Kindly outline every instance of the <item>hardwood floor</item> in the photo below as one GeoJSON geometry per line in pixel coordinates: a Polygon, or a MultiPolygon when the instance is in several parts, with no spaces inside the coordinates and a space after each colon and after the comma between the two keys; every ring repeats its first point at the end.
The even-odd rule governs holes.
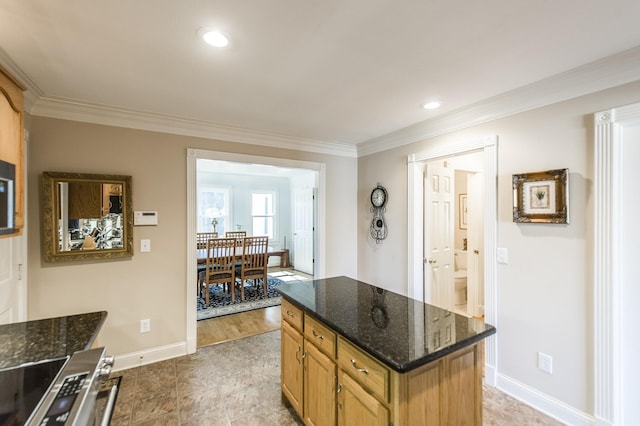
{"type": "Polygon", "coordinates": [[[275,306],[210,319],[206,320],[198,321],[197,328],[197,344],[198,348],[242,338],[252,336],[279,329],[281,322],[281,311],[280,306],[275,306]]]}
{"type": "MultiPolygon", "coordinates": [[[[197,324],[197,347],[199,348],[233,340],[256,335],[276,330],[280,328],[281,315],[280,305],[272,307],[260,309],[199,321],[197,324]]],[[[277,277],[279,272],[293,275],[298,279],[311,279],[312,276],[290,268],[269,267],[269,274],[277,277]]]]}

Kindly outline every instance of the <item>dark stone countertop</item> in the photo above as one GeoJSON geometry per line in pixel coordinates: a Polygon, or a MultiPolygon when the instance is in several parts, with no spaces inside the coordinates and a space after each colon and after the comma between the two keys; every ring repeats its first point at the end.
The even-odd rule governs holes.
{"type": "Polygon", "coordinates": [[[102,311],[75,315],[0,325],[0,369],[12,367],[32,362],[61,358],[80,350],[84,350],[90,348],[98,334],[107,316],[107,311],[102,311]]]}
{"type": "Polygon", "coordinates": [[[470,318],[346,277],[335,277],[300,283],[279,285],[276,289],[284,298],[300,308],[307,314],[319,320],[357,346],[397,372],[404,373],[479,341],[495,333],[496,329],[492,326],[481,321],[470,318]]]}

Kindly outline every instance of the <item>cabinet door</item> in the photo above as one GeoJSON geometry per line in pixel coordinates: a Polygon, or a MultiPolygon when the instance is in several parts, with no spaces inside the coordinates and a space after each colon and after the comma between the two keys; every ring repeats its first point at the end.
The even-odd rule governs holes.
{"type": "Polygon", "coordinates": [[[282,321],[281,330],[281,385],[283,394],[289,401],[297,413],[302,419],[303,413],[303,335],[296,330],[286,321],[282,321]]]}
{"type": "Polygon", "coordinates": [[[334,426],[336,423],[336,395],[335,391],[336,383],[336,367],[334,362],[309,341],[305,340],[304,381],[304,419],[305,425],[324,426],[334,426]]]}
{"type": "Polygon", "coordinates": [[[347,374],[339,370],[338,416],[338,426],[389,426],[389,411],[381,402],[367,392],[355,381],[347,374]]]}
{"type": "Polygon", "coordinates": [[[23,153],[24,137],[24,101],[22,92],[24,88],[5,71],[0,66],[0,160],[7,162],[15,166],[14,196],[14,226],[18,235],[24,226],[24,157],[23,153]]]}

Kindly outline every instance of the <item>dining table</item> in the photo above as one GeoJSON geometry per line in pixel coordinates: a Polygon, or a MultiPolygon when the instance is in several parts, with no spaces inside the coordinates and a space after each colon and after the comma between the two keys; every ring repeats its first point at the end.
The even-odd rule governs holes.
{"type": "MultiPolygon", "coordinates": [[[[267,249],[268,258],[271,258],[272,256],[276,256],[280,257],[280,267],[289,267],[289,249],[277,249],[273,247],[269,246],[267,249]]],[[[205,264],[207,256],[207,248],[197,249],[197,264],[205,264]]],[[[239,259],[242,255],[243,247],[237,247],[235,255],[239,259]]]]}

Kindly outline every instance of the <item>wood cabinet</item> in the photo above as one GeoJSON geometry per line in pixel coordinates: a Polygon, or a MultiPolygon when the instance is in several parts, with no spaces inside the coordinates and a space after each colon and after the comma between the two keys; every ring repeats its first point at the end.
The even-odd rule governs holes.
{"type": "Polygon", "coordinates": [[[482,346],[480,342],[473,343],[409,371],[401,373],[387,366],[315,318],[283,299],[282,310],[282,391],[306,425],[377,426],[390,426],[475,425],[482,426],[482,346]]]}
{"type": "Polygon", "coordinates": [[[311,342],[305,338],[304,346],[305,350],[304,367],[304,395],[303,418],[306,425],[323,426],[331,426],[336,424],[336,364],[332,359],[323,353],[311,342]]]}
{"type": "Polygon", "coordinates": [[[339,377],[338,410],[338,425],[343,426],[361,425],[380,426],[389,426],[389,410],[382,403],[369,393],[357,382],[342,370],[339,370],[339,377]]]}
{"type": "Polygon", "coordinates": [[[385,403],[389,401],[390,375],[389,369],[340,337],[338,344],[338,360],[340,369],[350,375],[374,396],[385,403]]]}
{"type": "Polygon", "coordinates": [[[282,356],[281,363],[281,386],[283,394],[307,426],[332,426],[336,424],[336,391],[335,334],[309,317],[305,317],[302,311],[283,299],[281,310],[282,314],[281,339],[282,356]]]}
{"type": "Polygon", "coordinates": [[[303,349],[303,339],[302,334],[287,322],[282,320],[281,331],[281,387],[283,395],[290,403],[301,419],[303,415],[303,367],[302,363],[303,349]]]}
{"type": "Polygon", "coordinates": [[[395,425],[423,426],[460,424],[469,425],[482,425],[482,393],[481,344],[477,343],[461,349],[427,364],[405,373],[400,373],[390,369],[344,339],[338,338],[339,394],[338,417],[347,421],[339,424],[388,425],[389,421],[395,425]],[[357,423],[350,423],[354,415],[358,417],[357,423]],[[365,418],[372,419],[365,422],[365,418]]]}
{"type": "Polygon", "coordinates": [[[14,185],[15,201],[14,205],[15,211],[14,221],[16,232],[12,234],[0,235],[0,237],[13,236],[21,234],[24,223],[24,104],[23,94],[24,87],[0,66],[0,160],[13,164],[15,168],[15,178],[14,185]]]}

